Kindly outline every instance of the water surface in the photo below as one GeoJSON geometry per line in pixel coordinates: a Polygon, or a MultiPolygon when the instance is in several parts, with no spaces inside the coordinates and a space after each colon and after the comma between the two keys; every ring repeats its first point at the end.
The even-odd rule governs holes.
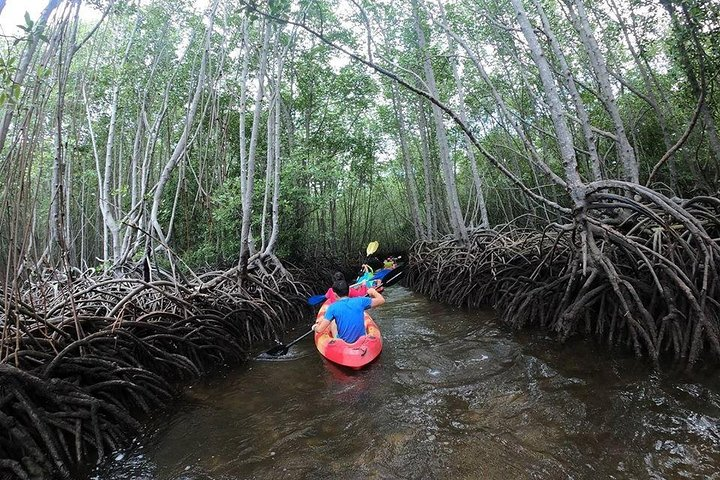
{"type": "Polygon", "coordinates": [[[283,361],[254,360],[220,377],[189,387],[170,413],[154,420],[145,435],[94,472],[92,478],[113,480],[128,479],[218,480],[241,479],[407,479],[720,478],[720,383],[715,375],[685,377],[675,374],[657,374],[634,358],[609,354],[604,347],[580,341],[561,347],[540,333],[513,333],[498,324],[491,311],[465,311],[437,304],[398,286],[387,291],[388,303],[372,313],[383,332],[384,350],[380,358],[366,370],[351,373],[327,362],[318,355],[310,338],[297,344],[283,361]]]}

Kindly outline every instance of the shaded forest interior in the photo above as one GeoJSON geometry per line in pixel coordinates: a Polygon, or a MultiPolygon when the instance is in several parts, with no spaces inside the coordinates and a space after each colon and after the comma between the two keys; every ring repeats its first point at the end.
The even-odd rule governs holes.
{"type": "Polygon", "coordinates": [[[307,296],[325,291],[336,267],[352,276],[368,242],[377,239],[384,255],[407,251],[407,286],[440,301],[466,306],[492,305],[511,327],[538,326],[565,340],[578,334],[630,350],[659,368],[666,359],[692,370],[698,363],[715,364],[720,356],[720,134],[720,4],[709,0],[475,0],[388,2],[357,0],[210,2],[50,0],[33,12],[0,1],[0,292],[0,478],[62,478],[118,447],[140,428],[138,418],[165,405],[178,386],[216,368],[241,361],[255,348],[308,318],[307,296]]]}

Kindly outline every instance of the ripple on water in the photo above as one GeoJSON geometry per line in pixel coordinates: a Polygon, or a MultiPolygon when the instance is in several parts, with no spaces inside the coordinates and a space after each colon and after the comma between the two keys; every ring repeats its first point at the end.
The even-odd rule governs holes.
{"type": "Polygon", "coordinates": [[[192,386],[171,412],[157,419],[138,442],[101,466],[94,475],[99,479],[215,480],[281,478],[345,479],[386,478],[432,479],[681,478],[720,478],[717,467],[720,463],[720,386],[713,373],[702,380],[655,374],[639,361],[610,353],[591,342],[571,341],[562,346],[530,330],[513,334],[495,322],[491,313],[448,308],[400,288],[387,291],[388,303],[373,313],[383,332],[385,348],[378,361],[365,371],[349,372],[320,359],[310,339],[293,346],[289,355],[275,361],[258,359],[220,377],[192,386]]]}

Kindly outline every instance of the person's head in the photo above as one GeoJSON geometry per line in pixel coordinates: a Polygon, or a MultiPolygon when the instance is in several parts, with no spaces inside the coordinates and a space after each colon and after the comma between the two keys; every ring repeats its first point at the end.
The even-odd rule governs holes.
{"type": "Polygon", "coordinates": [[[338,296],[343,297],[348,296],[349,292],[349,287],[345,279],[343,274],[341,272],[337,272],[334,276],[334,282],[332,288],[338,296]]]}

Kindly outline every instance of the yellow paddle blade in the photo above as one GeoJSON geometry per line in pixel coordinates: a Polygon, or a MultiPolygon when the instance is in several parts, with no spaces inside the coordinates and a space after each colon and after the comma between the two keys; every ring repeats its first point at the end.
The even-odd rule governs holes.
{"type": "Polygon", "coordinates": [[[373,241],[368,244],[366,252],[368,256],[376,252],[378,248],[379,244],[377,241],[373,241]]]}

